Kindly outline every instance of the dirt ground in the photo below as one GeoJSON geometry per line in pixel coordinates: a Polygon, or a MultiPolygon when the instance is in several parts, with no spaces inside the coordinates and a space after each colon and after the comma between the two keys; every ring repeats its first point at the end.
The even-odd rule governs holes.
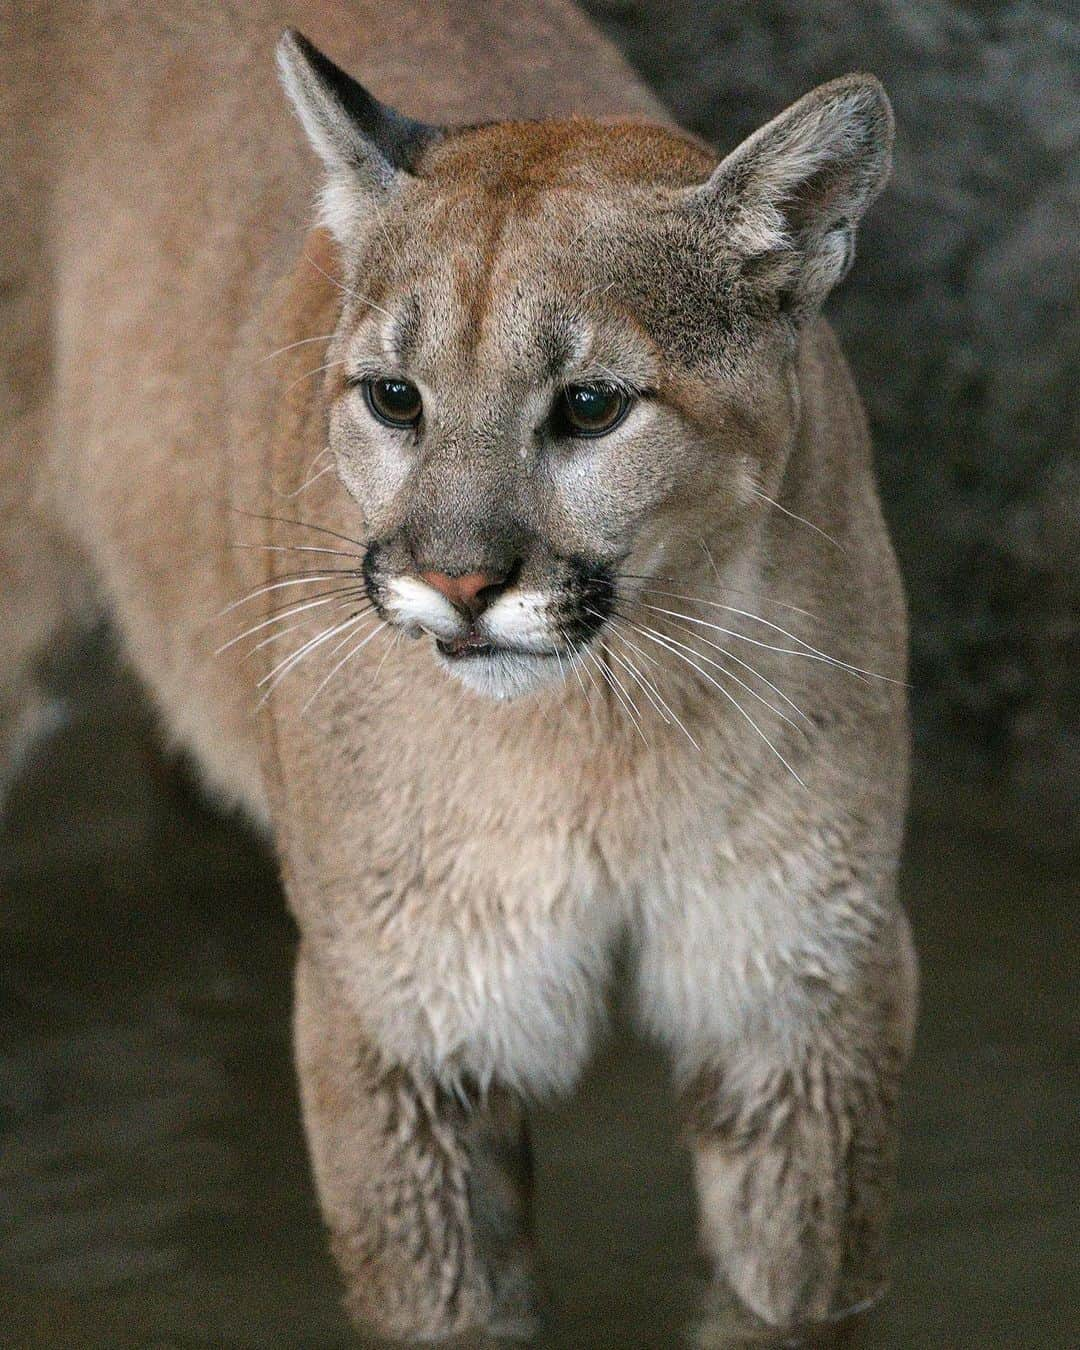
{"type": "MultiPolygon", "coordinates": [[[[0,1345],[7,1347],[343,1347],[356,1344],[343,1320],[308,1177],[289,1054],[289,966],[294,937],[267,853],[235,822],[215,817],[156,751],[144,703],[101,655],[57,675],[68,697],[65,722],[22,769],[0,835],[0,1345]]],[[[1060,1347],[1077,1344],[1074,986],[1069,975],[1078,848],[1063,830],[923,771],[917,789],[903,882],[922,960],[923,1004],[918,1052],[908,1080],[892,1289],[867,1330],[866,1344],[899,1350],[927,1347],[1060,1347]]],[[[536,1120],[539,1230],[546,1277],[555,1298],[552,1350],[668,1350],[690,1305],[694,1215],[686,1161],[677,1147],[663,1066],[652,1051],[621,1036],[604,1049],[575,1099],[536,1120]]]]}

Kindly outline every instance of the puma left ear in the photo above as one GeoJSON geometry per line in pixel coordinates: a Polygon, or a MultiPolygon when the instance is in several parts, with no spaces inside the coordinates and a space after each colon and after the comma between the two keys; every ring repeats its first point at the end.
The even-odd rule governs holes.
{"type": "Polygon", "coordinates": [[[852,265],[856,224],[889,178],[894,127],[891,105],[880,83],[870,75],[849,75],[816,88],[747,139],[720,164],[706,184],[695,190],[696,206],[722,212],[725,237],[741,253],[760,262],[761,279],[776,286],[789,308],[801,313],[813,312],[852,265]]]}
{"type": "Polygon", "coordinates": [[[341,243],[347,238],[371,201],[391,191],[399,175],[410,173],[425,148],[443,135],[439,129],[414,121],[380,103],[296,30],[288,29],[277,46],[277,62],[282,82],[312,145],[324,163],[328,175],[321,199],[321,220],[341,243]]]}

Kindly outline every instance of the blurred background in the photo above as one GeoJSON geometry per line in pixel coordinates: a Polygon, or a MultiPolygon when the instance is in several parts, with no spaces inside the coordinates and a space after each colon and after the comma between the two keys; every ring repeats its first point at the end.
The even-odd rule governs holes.
{"type": "MultiPolygon", "coordinates": [[[[892,1290],[868,1328],[867,1344],[885,1347],[1066,1347],[1077,1343],[1075,904],[1078,897],[1080,460],[1077,439],[1077,258],[1080,26],[1067,5],[1002,2],[589,0],[585,8],[687,127],[725,150],[812,85],[855,68],[881,76],[899,117],[895,183],[862,225],[856,268],[829,303],[872,419],[885,507],[910,591],[917,754],[914,797],[902,886],[922,959],[923,1005],[918,1051],[908,1078],[892,1290]]],[[[294,939],[269,855],[241,823],[212,813],[181,766],[162,756],[149,709],[102,631],[52,661],[53,733],[26,761],[0,820],[0,1346],[350,1346],[308,1179],[289,1056],[289,966],[294,939]]],[[[692,1299],[693,1208],[685,1159],[678,1150],[663,1064],[623,1034],[602,1053],[577,1099],[537,1117],[538,1233],[557,1318],[549,1343],[560,1350],[669,1350],[692,1299]]]]}

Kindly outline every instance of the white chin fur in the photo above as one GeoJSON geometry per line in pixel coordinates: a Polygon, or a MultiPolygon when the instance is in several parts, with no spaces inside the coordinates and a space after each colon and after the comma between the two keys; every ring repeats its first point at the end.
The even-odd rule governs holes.
{"type": "Polygon", "coordinates": [[[456,659],[446,658],[436,650],[437,658],[446,671],[471,691],[495,701],[508,701],[562,680],[565,674],[567,658],[563,657],[562,664],[554,657],[510,652],[456,659]]]}

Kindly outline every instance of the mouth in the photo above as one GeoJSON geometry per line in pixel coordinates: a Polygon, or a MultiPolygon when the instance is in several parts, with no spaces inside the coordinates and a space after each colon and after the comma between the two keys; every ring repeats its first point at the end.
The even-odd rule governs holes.
{"type": "Polygon", "coordinates": [[[504,702],[532,692],[555,681],[563,674],[566,663],[561,652],[553,647],[542,650],[491,640],[474,629],[449,640],[432,634],[439,661],[447,674],[475,693],[498,702],[504,702]]]}
{"type": "Polygon", "coordinates": [[[469,633],[453,639],[436,638],[436,646],[441,655],[453,662],[479,658],[492,658],[498,656],[552,656],[554,652],[539,652],[502,644],[496,644],[475,633],[469,633]]]}
{"type": "Polygon", "coordinates": [[[436,647],[442,655],[451,660],[459,660],[494,656],[500,649],[493,644],[477,637],[467,635],[459,638],[448,640],[436,638],[436,647]]]}

